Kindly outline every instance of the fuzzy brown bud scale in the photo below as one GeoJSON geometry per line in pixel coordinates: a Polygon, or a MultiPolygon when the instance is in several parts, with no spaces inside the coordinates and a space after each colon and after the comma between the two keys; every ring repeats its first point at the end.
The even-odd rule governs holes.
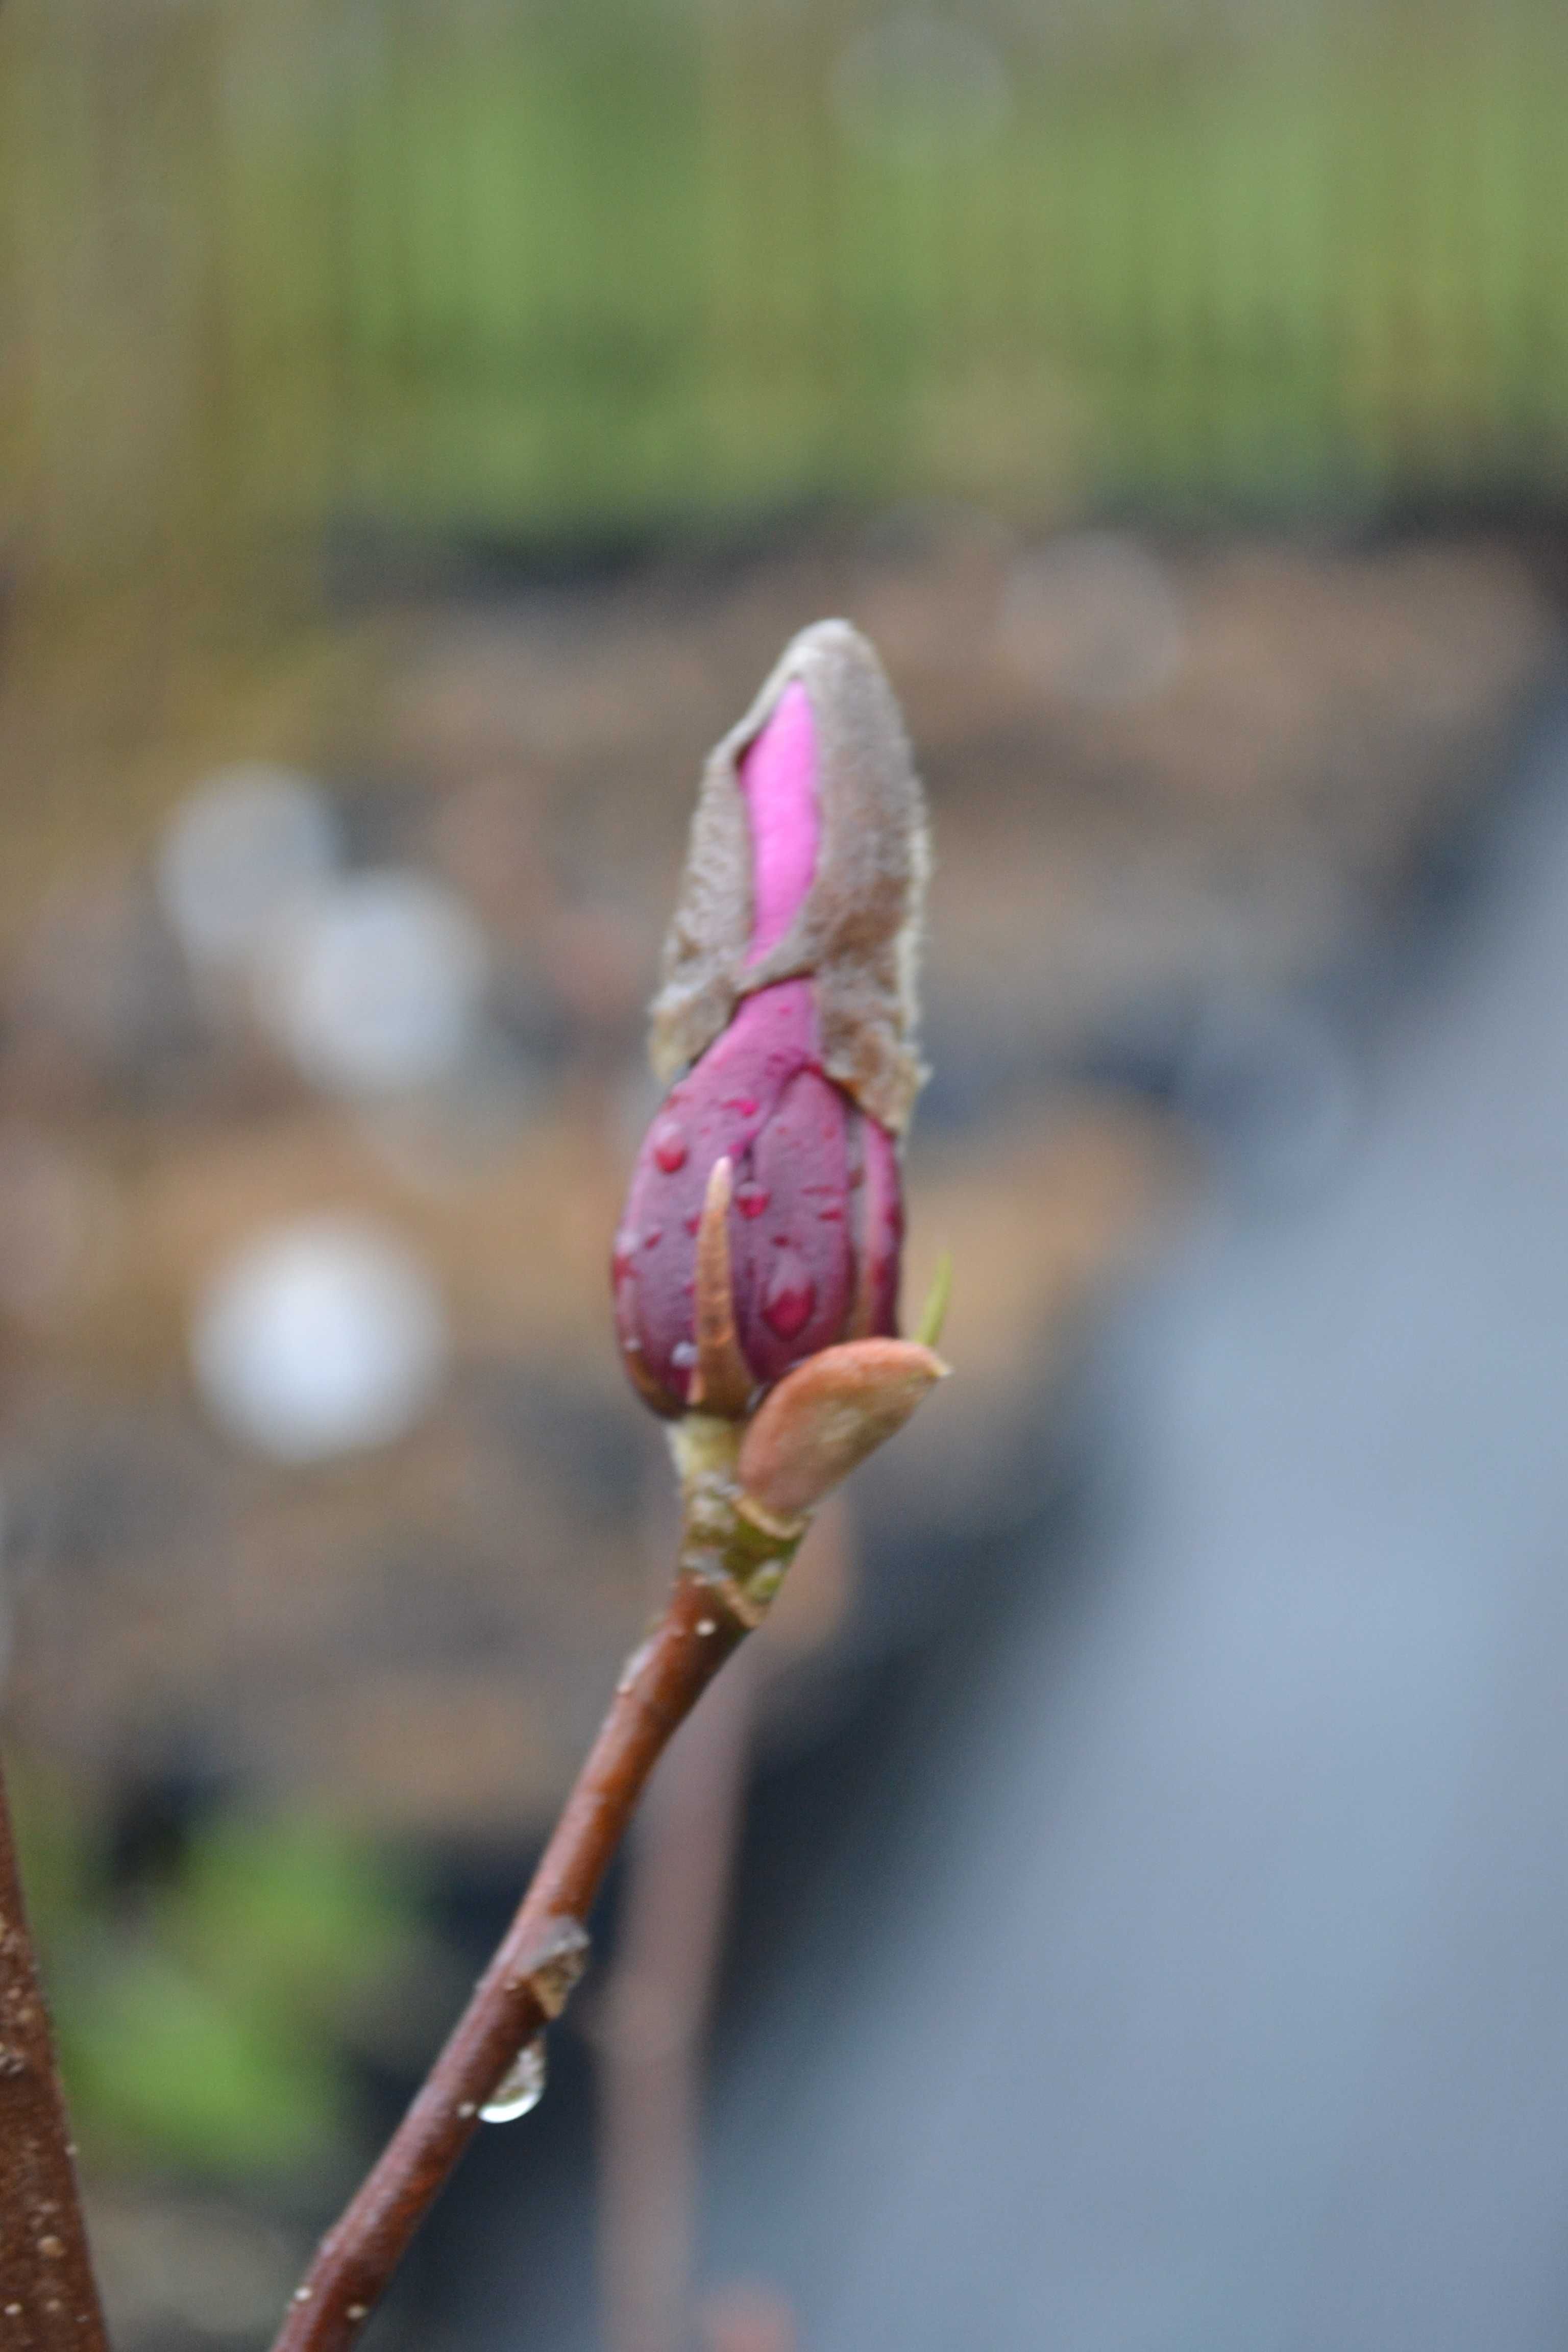
{"type": "Polygon", "coordinates": [[[651,1011],[650,1055],[657,1075],[668,1083],[694,1063],[726,1026],[742,997],[795,976],[811,976],[817,1003],[823,1070],[897,1138],[905,1132],[924,1075],[916,1043],[915,968],[929,857],[923,801],[897,704],[871,646],[845,621],[826,621],[802,632],[792,643],[748,712],[714,750],[705,769],[675,917],[666,943],[662,985],[651,1011]],[[803,688],[813,725],[820,847],[815,869],[786,928],[753,960],[753,838],[741,768],[794,684],[803,688]]]}

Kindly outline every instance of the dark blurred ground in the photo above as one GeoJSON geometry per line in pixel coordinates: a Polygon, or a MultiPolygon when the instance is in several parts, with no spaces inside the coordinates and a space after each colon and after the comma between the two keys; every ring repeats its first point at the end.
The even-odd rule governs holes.
{"type": "Polygon", "coordinates": [[[927,982],[932,1082],[910,1153],[910,1298],[948,1246],[958,1268],[947,1347],[963,1371],[926,1433],[878,1465],[791,1582],[763,1701],[762,1748],[807,1753],[882,1687],[880,1662],[941,1636],[956,1600],[955,1567],[1031,1523],[1058,1475],[1064,1379],[1108,1289],[1190,1199],[1207,1140],[1265,1197],[1309,1197],[1334,1171],[1361,1117],[1354,1035],[1435,885],[1464,853],[1559,651],[1551,566],[1500,536],[1320,549],[1089,532],[1028,540],[969,509],[922,509],[715,562],[684,559],[459,602],[403,604],[222,657],[192,650],[119,742],[114,683],[136,705],[112,633],[47,666],[15,652],[4,677],[5,734],[36,780],[8,812],[0,1301],[6,1318],[5,1487],[10,1736],[113,1882],[60,1905],[62,2032],[103,2170],[101,2260],[130,2343],[245,2334],[353,2159],[355,2128],[306,2071],[287,2097],[271,2086],[302,2030],[396,2093],[457,1992],[437,1951],[413,1959],[396,1889],[445,1874],[482,1922],[560,1795],[639,1623],[667,1534],[659,1441],[623,1389],[605,1318],[605,1252],[647,1094],[640,1026],[699,761],[804,618],[842,609],[877,639],[905,705],[932,799],[938,853],[927,982]],[[258,1884],[256,1969],[269,1986],[319,1969],[324,1886],[352,1886],[332,1998],[268,2007],[235,1966],[234,1888],[258,1884]],[[319,2155],[287,2196],[211,2202],[316,2134],[319,2155]],[[224,826],[239,824],[241,874],[276,880],[236,914],[224,826]],[[223,1822],[280,1822],[272,1843],[224,1857],[223,1822]],[[402,1878],[381,1889],[364,1835],[403,1851],[402,1878]],[[374,1371],[412,1343],[417,1362],[389,1402],[374,1371]],[[205,2063],[227,2091],[194,2101],[181,2078],[205,2063]],[[141,1977],[104,1959],[127,1923],[141,1977]],[[150,2154],[171,2187],[148,2201],[150,2154]]]}
{"type": "MultiPolygon", "coordinates": [[[[1501,541],[1311,556],[1276,546],[1167,548],[1102,533],[1021,545],[978,519],[912,519],[898,528],[709,571],[674,566],[584,587],[355,624],[330,663],[263,678],[247,713],[224,707],[230,755],[303,758],[342,846],[323,894],[402,876],[473,930],[484,976],[428,1068],[345,1076],[304,1007],[271,1009],[264,940],[223,971],[194,965],[157,895],[159,838],[202,792],[202,748],[161,740],[137,764],[159,779],[57,856],[46,792],[12,818],[0,1296],[9,1318],[7,1491],[16,1650],[9,1700],[17,1735],[89,1783],[181,1774],[259,1785],[358,1819],[467,1835],[521,1830],[556,1800],[644,1603],[643,1517],[658,1447],[626,1402],[603,1318],[605,1243],[647,1094],[639,1032],[699,760],[802,616],[845,608],[879,644],[905,703],[931,791],[939,853],[928,959],[931,1084],[911,1160],[911,1297],[945,1245],[961,1266],[951,1338],[965,1386],[879,1505],[912,1531],[968,1524],[1015,1436],[1009,1394],[1036,1397],[1087,1290],[1125,1257],[1180,1176],[1182,1116],[1228,1087],[1293,1083],[1331,1151],[1339,1105],[1332,1034],[1314,992],[1330,964],[1375,961],[1413,881],[1472,813],[1553,652],[1558,628],[1545,589],[1501,541]],[[268,1230],[344,1213],[390,1231],[435,1283],[450,1367],[397,1450],[278,1475],[216,1432],[191,1390],[190,1337],[215,1281],[268,1230]]],[[[868,1592],[835,1657],[897,1633],[884,1596],[868,1592]]],[[[14,735],[49,725],[13,667],[14,735]]]]}

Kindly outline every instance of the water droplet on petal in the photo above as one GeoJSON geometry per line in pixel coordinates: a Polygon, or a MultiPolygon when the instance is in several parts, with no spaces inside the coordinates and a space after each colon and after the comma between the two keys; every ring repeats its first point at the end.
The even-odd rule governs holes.
{"type": "Polygon", "coordinates": [[[683,1340],[677,1343],[671,1349],[670,1360],[672,1367],[679,1370],[689,1370],[694,1368],[698,1360],[698,1350],[694,1342],[683,1340]]]}
{"type": "Polygon", "coordinates": [[[544,2033],[541,2031],[523,2047],[491,2096],[479,2110],[482,2121],[503,2124],[528,2115],[540,2102],[546,2087],[547,2066],[544,2033]]]}
{"type": "Polygon", "coordinates": [[[733,1194],[734,1204],[744,1217],[754,1220],[763,1214],[770,1204],[771,1195],[766,1188],[753,1181],[748,1181],[738,1186],[733,1194]]]}
{"type": "Polygon", "coordinates": [[[684,1130],[676,1120],[668,1118],[656,1127],[652,1139],[653,1157],[658,1167],[666,1173],[676,1173],[685,1165],[688,1156],[688,1144],[684,1130]]]}
{"type": "Polygon", "coordinates": [[[763,1305],[763,1317],[776,1335],[786,1341],[798,1336],[809,1320],[816,1304],[816,1287],[800,1257],[792,1252],[775,1261],[763,1305]]]}

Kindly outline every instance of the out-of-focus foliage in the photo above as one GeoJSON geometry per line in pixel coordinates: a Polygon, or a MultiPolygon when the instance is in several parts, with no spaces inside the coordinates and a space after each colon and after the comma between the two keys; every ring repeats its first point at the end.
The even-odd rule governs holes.
{"type": "Polygon", "coordinates": [[[207,2177],[328,2170],[349,2141],[354,2117],[344,2051],[409,1965],[418,1940],[413,1892],[379,1851],[319,1819],[214,1812],[189,1832],[166,1865],[116,1885],[100,1844],[60,1788],[24,1778],[16,1810],[34,1925],[48,1976],[61,2064],[79,2136],[90,2158],[169,2167],[207,2177]]]}
{"type": "Polygon", "coordinates": [[[540,537],[626,530],[827,496],[1004,495],[1047,511],[1105,497],[1148,506],[1358,507],[1456,487],[1556,488],[1568,464],[1567,17],[1546,0],[1298,0],[1291,7],[1142,0],[1114,9],[985,0],[955,11],[832,0],[786,6],[601,0],[582,8],[483,0],[294,0],[289,5],[16,0],[0,23],[0,258],[10,322],[0,397],[13,533],[77,565],[322,521],[540,537]]]}

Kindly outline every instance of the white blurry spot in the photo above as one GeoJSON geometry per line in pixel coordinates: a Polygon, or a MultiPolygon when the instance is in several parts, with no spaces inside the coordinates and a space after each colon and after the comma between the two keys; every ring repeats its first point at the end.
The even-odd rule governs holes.
{"type": "Polygon", "coordinates": [[[489,2101],[479,2110],[482,2121],[503,2124],[525,2116],[540,2104],[546,2086],[547,2064],[544,2035],[541,2031],[523,2047],[489,2101]]]}
{"type": "Polygon", "coordinates": [[[488,978],[487,952],[480,927],[458,898],[437,882],[413,872],[389,868],[353,876],[298,911],[276,936],[257,971],[258,1017],[306,1077],[328,1089],[356,1095],[389,1093],[430,1085],[451,1075],[470,1049],[488,978]]]}
{"type": "Polygon", "coordinates": [[[1087,533],[1062,538],[1023,558],[1014,566],[1004,587],[1000,620],[1002,648],[1012,664],[1047,691],[1082,704],[1103,707],[1139,702],[1157,693],[1175,677],[1185,656],[1186,635],[1179,602],[1166,568],[1131,537],[1110,533],[1087,533]]]}
{"type": "Polygon", "coordinates": [[[987,144],[1004,128],[1011,104],[1007,73],[997,49],[983,33],[920,9],[895,16],[857,37],[846,49],[834,76],[833,97],[842,129],[854,142],[892,159],[924,163],[987,144]]]}
{"type": "Polygon", "coordinates": [[[340,845],[325,795],[306,777],[280,767],[251,762],[220,771],[184,800],[165,826],[157,858],[157,887],[164,915],[194,965],[223,969],[243,963],[284,909],[324,888],[336,866],[340,845]]]}
{"type": "Polygon", "coordinates": [[[405,1433],[432,1404],[446,1368],[448,1344],[445,1315],[435,1284],[419,1259],[395,1236],[354,1217],[302,1220],[257,1238],[218,1272],[199,1304],[193,1336],[193,1359],[201,1393],[216,1417],[236,1435],[276,1460],[304,1462],[391,1442],[405,1433]]]}

